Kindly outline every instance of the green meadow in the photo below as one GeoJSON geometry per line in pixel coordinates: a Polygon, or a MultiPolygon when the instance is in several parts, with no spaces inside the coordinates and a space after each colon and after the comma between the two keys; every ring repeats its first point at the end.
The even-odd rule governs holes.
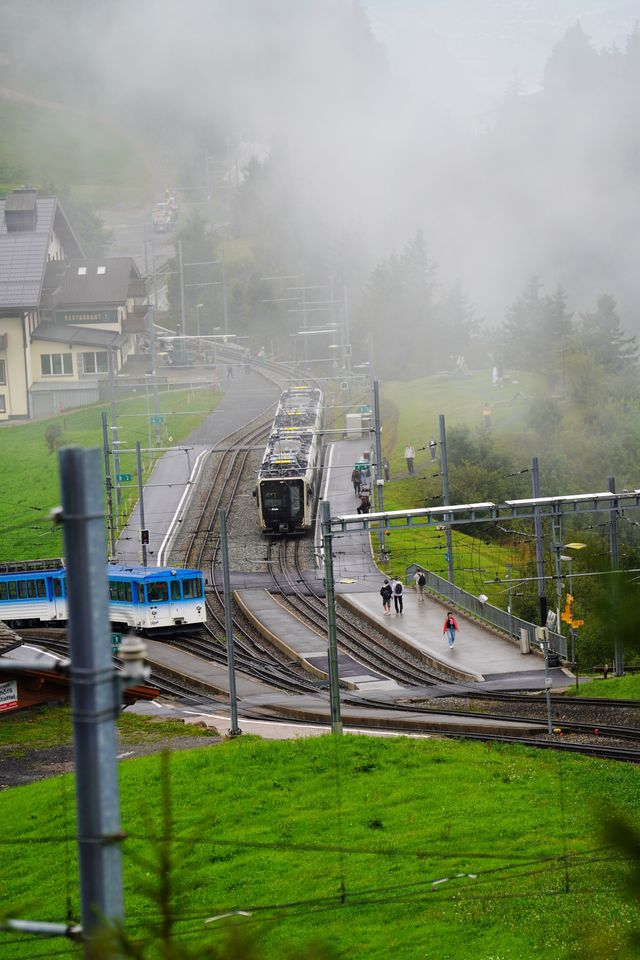
{"type": "MultiPolygon", "coordinates": [[[[482,414],[487,404],[491,412],[490,432],[497,449],[511,452],[518,451],[524,466],[529,465],[533,446],[528,419],[532,403],[546,395],[547,387],[544,378],[528,373],[519,373],[500,389],[492,386],[490,369],[460,377],[439,374],[410,382],[391,382],[383,384],[381,394],[382,448],[390,463],[391,480],[384,487],[385,509],[396,510],[424,507],[440,503],[438,496],[442,489],[439,460],[432,464],[428,446],[431,437],[439,442],[439,416],[444,414],[447,431],[460,426],[479,433],[487,429],[482,414]],[[416,449],[415,476],[409,477],[403,451],[408,442],[416,449]]],[[[524,558],[511,548],[454,530],[452,534],[456,584],[476,595],[484,592],[493,604],[506,609],[508,588],[490,581],[523,575],[524,558]]],[[[385,568],[392,575],[402,576],[410,563],[417,563],[446,578],[447,572],[444,530],[414,528],[394,531],[385,540],[392,559],[385,568]]],[[[530,496],[530,473],[513,479],[513,497],[530,496]]]]}
{"type": "MultiPolygon", "coordinates": [[[[56,450],[50,451],[47,437],[52,428],[60,431],[56,441],[58,446],[103,447],[102,412],[107,412],[109,429],[111,425],[111,405],[104,404],[73,410],[59,417],[22,424],[8,424],[0,428],[0,460],[3,464],[3,496],[0,501],[0,560],[40,559],[62,555],[62,534],[60,528],[52,525],[48,518],[50,510],[60,504],[58,457],[56,450]]],[[[132,481],[121,484],[122,500],[119,518],[121,527],[138,499],[135,448],[136,440],[145,448],[156,445],[155,426],[150,427],[148,415],[153,413],[153,400],[147,393],[117,402],[118,432],[122,448],[133,449],[134,453],[121,453],[118,473],[131,475],[132,481]]],[[[159,410],[164,419],[161,426],[160,445],[167,446],[185,439],[219,403],[222,395],[209,389],[159,391],[159,410]]],[[[145,453],[143,457],[143,472],[145,480],[157,455],[145,453]]]]}
{"type": "Polygon", "coordinates": [[[89,111],[40,101],[33,102],[15,102],[0,99],[0,128],[3,132],[0,148],[0,192],[5,193],[28,182],[42,191],[72,187],[75,194],[92,204],[103,205],[145,195],[149,174],[138,144],[111,123],[103,122],[89,111]]]}
{"type": "MultiPolygon", "coordinates": [[[[329,956],[363,960],[434,958],[441,960],[504,960],[632,957],[622,947],[639,924],[637,903],[627,903],[624,887],[634,866],[603,834],[603,816],[615,795],[615,811],[637,825],[638,770],[632,766],[503,746],[403,738],[348,736],[271,742],[245,736],[221,744],[172,754],[164,782],[162,759],[157,755],[120,764],[127,929],[143,958],[179,956],[157,946],[162,894],[168,879],[158,867],[162,857],[170,864],[169,927],[173,950],[184,949],[194,958],[226,939],[230,926],[255,940],[255,951],[233,955],[256,958],[311,957],[310,942],[326,944],[329,956]],[[170,807],[170,831],[162,827],[170,807]]],[[[0,899],[4,915],[58,921],[78,914],[72,776],[64,776],[1,792],[0,899]]],[[[0,934],[2,959],[79,956],[79,949],[64,943],[0,934]]]]}

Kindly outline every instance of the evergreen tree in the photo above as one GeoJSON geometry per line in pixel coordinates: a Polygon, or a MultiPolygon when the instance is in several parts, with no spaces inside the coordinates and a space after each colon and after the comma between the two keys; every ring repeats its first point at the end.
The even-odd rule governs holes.
{"type": "Polygon", "coordinates": [[[635,336],[626,337],[617,312],[615,297],[605,294],[598,298],[595,312],[582,314],[581,320],[579,341],[583,350],[593,355],[608,373],[618,374],[635,365],[638,358],[638,344],[635,336]]]}
{"type": "Polygon", "coordinates": [[[433,302],[436,289],[436,265],[428,258],[424,236],[420,230],[405,246],[400,254],[394,253],[376,266],[367,285],[357,322],[357,338],[364,342],[372,336],[377,370],[384,376],[392,378],[408,378],[423,375],[434,368],[430,350],[434,313],[433,302]]]}
{"type": "Polygon", "coordinates": [[[497,332],[498,342],[495,346],[495,352],[503,365],[521,369],[530,369],[533,363],[539,361],[543,345],[540,338],[544,324],[545,304],[541,292],[542,283],[538,277],[533,276],[524,291],[507,310],[505,320],[502,326],[497,332]]]}
{"type": "Polygon", "coordinates": [[[474,307],[460,283],[456,283],[447,291],[434,307],[434,333],[431,344],[431,349],[440,366],[452,357],[462,356],[468,358],[473,347],[479,340],[479,322],[475,315],[474,307]]]}

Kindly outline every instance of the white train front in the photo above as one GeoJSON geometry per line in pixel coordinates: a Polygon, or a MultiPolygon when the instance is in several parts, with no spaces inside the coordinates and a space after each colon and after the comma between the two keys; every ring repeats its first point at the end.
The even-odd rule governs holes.
{"type": "Polygon", "coordinates": [[[308,532],[312,527],[320,481],[322,442],[323,397],[321,390],[305,385],[297,385],[283,392],[276,413],[271,434],[262,461],[254,494],[257,499],[260,528],[267,536],[308,532]]]}

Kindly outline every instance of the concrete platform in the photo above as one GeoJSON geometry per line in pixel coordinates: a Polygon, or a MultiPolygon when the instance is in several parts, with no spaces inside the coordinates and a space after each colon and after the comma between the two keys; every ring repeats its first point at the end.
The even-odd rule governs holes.
{"type": "MultiPolygon", "coordinates": [[[[390,617],[384,615],[379,591],[386,575],[374,561],[369,533],[361,531],[355,531],[334,536],[334,574],[339,602],[348,606],[384,632],[389,633],[414,646],[446,670],[459,671],[459,679],[482,682],[490,675],[493,689],[499,689],[500,678],[504,677],[509,689],[527,688],[536,689],[544,685],[544,660],[538,652],[522,655],[518,645],[454,609],[460,629],[452,650],[442,635],[443,624],[448,608],[441,602],[425,594],[424,603],[419,603],[415,589],[405,584],[403,611],[401,615],[393,611],[390,617]]],[[[354,513],[359,502],[354,494],[350,478],[355,461],[362,458],[368,439],[335,442],[327,450],[323,495],[330,503],[332,516],[354,513]]],[[[555,671],[555,681],[558,686],[568,686],[574,680],[569,672],[555,671]]],[[[318,548],[320,538],[317,529],[318,548]]]]}

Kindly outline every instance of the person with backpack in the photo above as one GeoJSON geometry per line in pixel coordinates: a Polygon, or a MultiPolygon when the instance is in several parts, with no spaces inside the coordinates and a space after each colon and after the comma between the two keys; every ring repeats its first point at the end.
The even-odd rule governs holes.
{"type": "Polygon", "coordinates": [[[401,580],[395,580],[393,583],[393,595],[395,612],[402,615],[403,611],[403,585],[401,580]]]}
{"type": "Polygon", "coordinates": [[[451,611],[448,611],[443,626],[443,635],[447,634],[448,638],[449,648],[453,648],[455,640],[456,634],[459,628],[456,619],[451,611]]]}
{"type": "Polygon", "coordinates": [[[384,615],[391,616],[391,608],[390,610],[392,593],[392,587],[388,579],[385,580],[380,590],[380,594],[382,598],[384,615]]]}
{"type": "Polygon", "coordinates": [[[426,577],[423,570],[418,570],[413,578],[417,591],[418,602],[420,603],[424,602],[424,588],[426,584],[426,577]]]}
{"type": "Polygon", "coordinates": [[[361,475],[360,471],[356,468],[352,471],[351,480],[353,485],[355,496],[358,497],[360,493],[361,487],[361,475]]]}
{"type": "Polygon", "coordinates": [[[357,514],[368,514],[370,511],[370,499],[368,493],[360,493],[360,505],[357,509],[357,514]]]}

